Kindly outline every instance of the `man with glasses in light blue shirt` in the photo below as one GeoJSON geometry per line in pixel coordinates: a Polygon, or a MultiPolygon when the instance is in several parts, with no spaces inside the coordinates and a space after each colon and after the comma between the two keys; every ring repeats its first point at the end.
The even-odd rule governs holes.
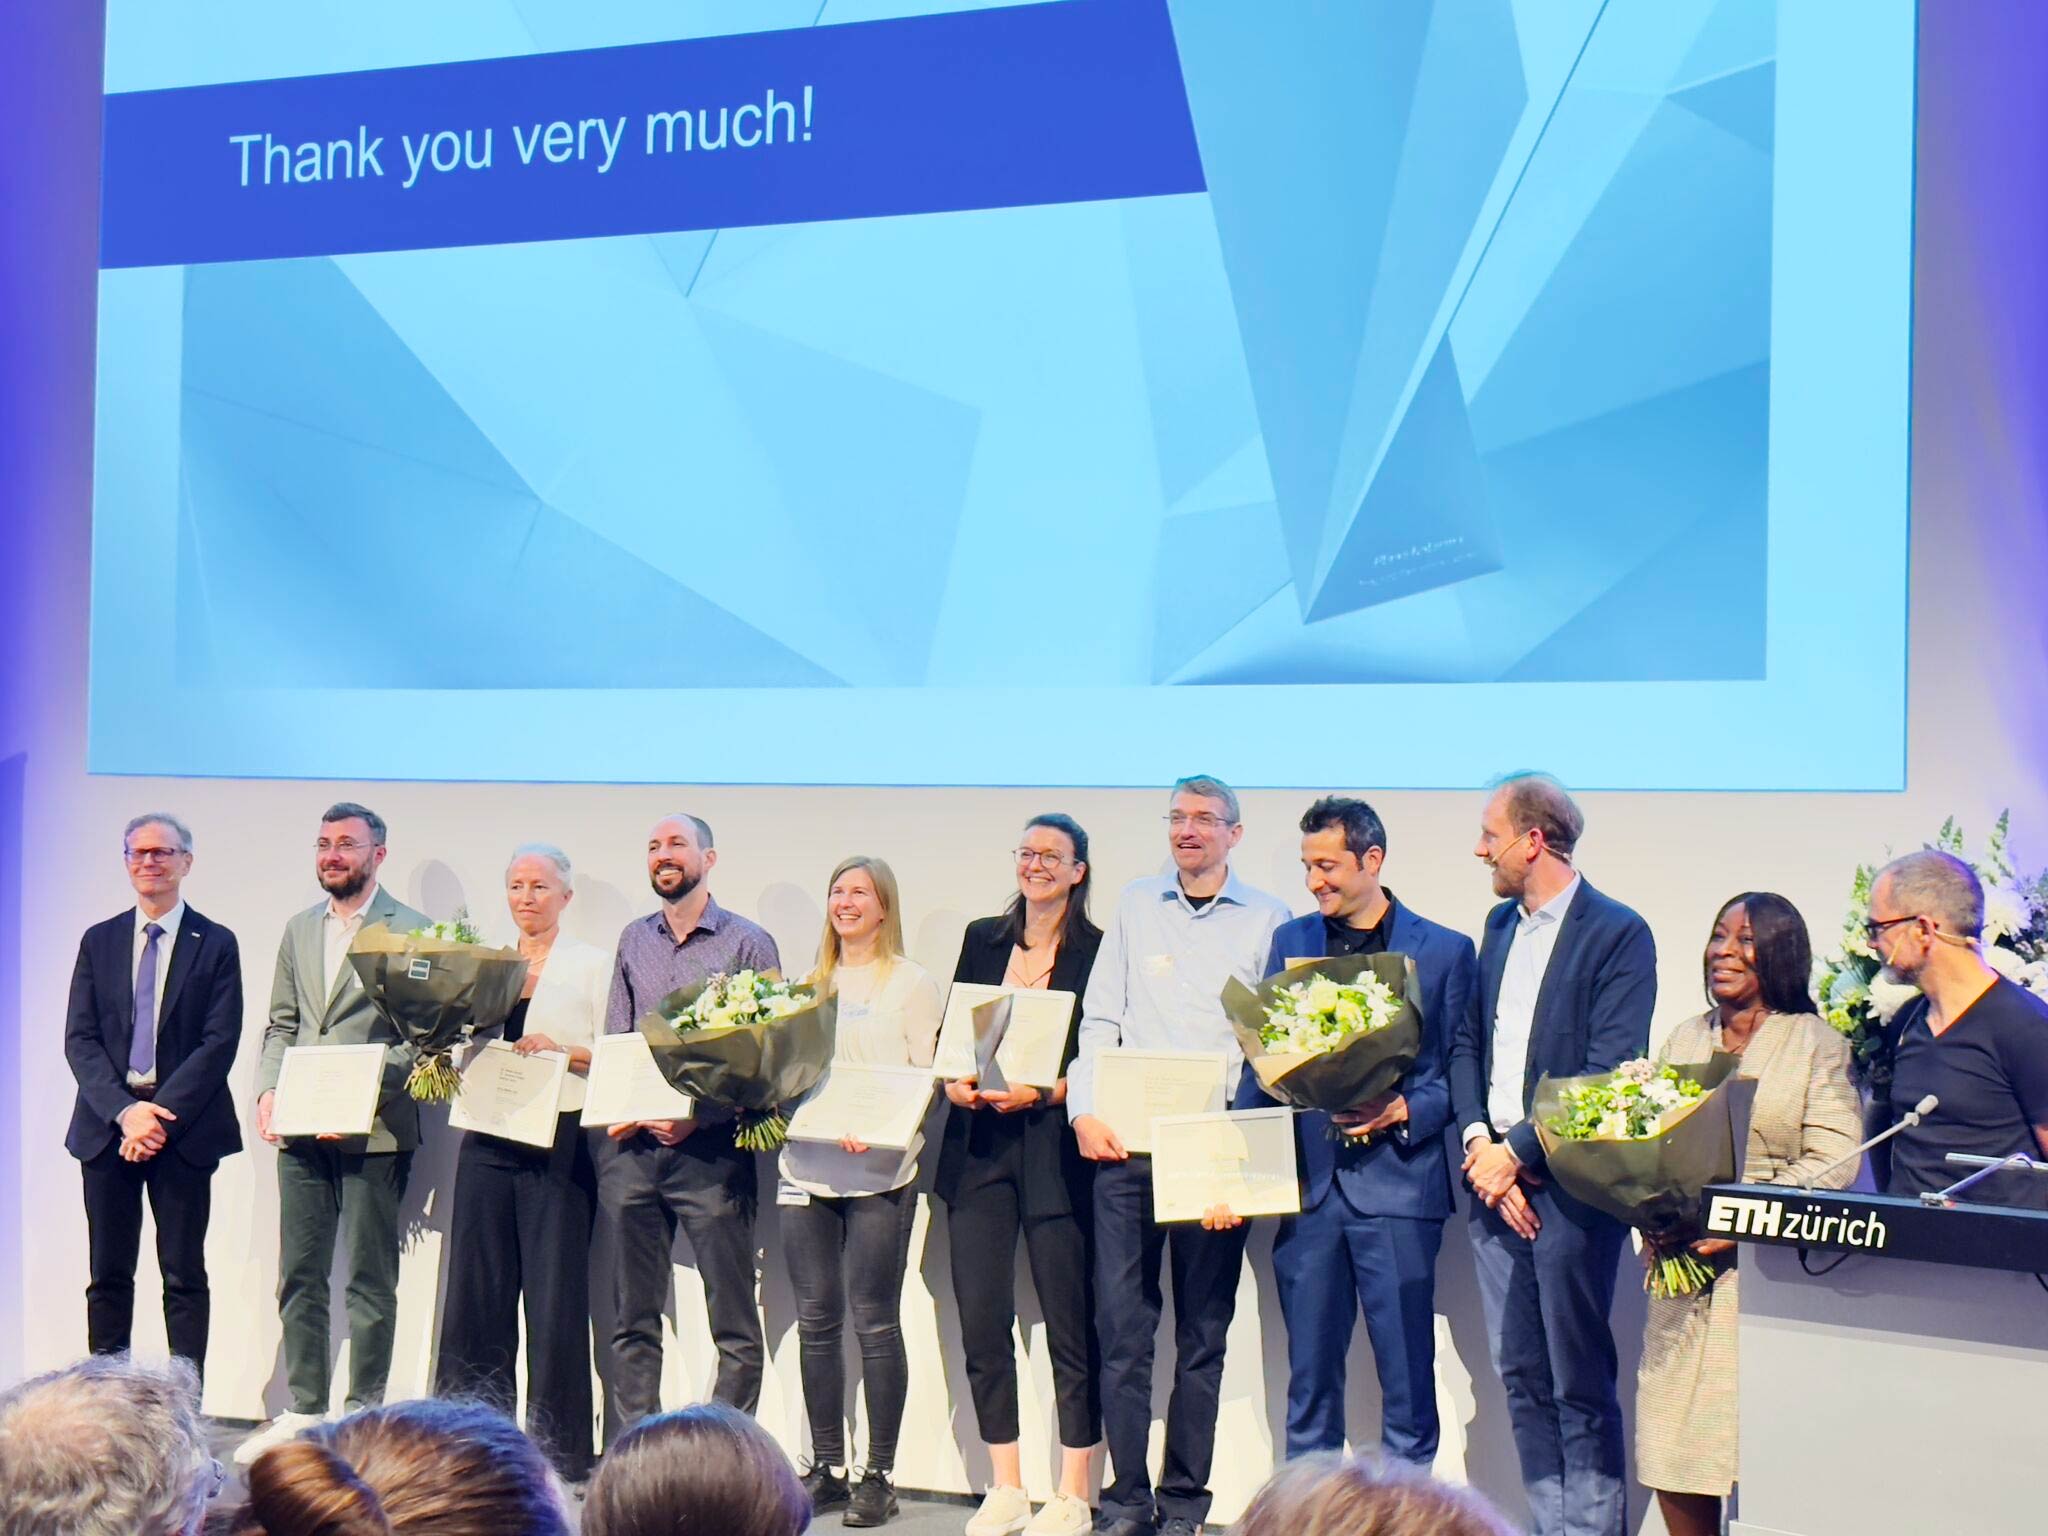
{"type": "Polygon", "coordinates": [[[1079,1054],[1068,1075],[1068,1110],[1081,1153],[1094,1163],[1095,1269],[1103,1415],[1115,1479],[1103,1490],[1096,1528],[1110,1536],[1197,1536],[1210,1504],[1209,1479],[1227,1331],[1233,1315],[1247,1232],[1154,1224],[1150,1158],[1130,1155],[1113,1128],[1095,1113],[1095,1057],[1107,1048],[1220,1052],[1230,1059],[1229,1082],[1242,1063],[1219,997],[1230,976],[1254,986],[1262,977],[1274,930],[1292,914],[1281,901],[1238,880],[1227,862],[1243,831],[1236,794],[1220,780],[1200,774],[1174,784],[1167,819],[1173,872],[1134,881],[1124,889],[1105,933],[1082,1005],[1079,1054]],[[1147,1474],[1154,1344],[1162,1309],[1159,1263],[1170,1246],[1176,1321],[1175,1379],[1167,1417],[1164,1467],[1156,1493],[1147,1474]]]}

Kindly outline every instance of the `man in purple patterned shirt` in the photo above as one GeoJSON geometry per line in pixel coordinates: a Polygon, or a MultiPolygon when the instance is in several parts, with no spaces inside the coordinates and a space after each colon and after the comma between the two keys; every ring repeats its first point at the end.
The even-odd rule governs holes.
{"type": "MultiPolygon", "coordinates": [[[[611,1126],[599,1157],[600,1208],[617,1247],[616,1323],[611,1343],[616,1421],[606,1423],[606,1443],[660,1409],[661,1317],[672,1291],[671,1250],[679,1221],[689,1238],[705,1290],[711,1332],[718,1356],[714,1397],[751,1413],[757,1405],[763,1372],[763,1334],[755,1299],[757,1273],[754,1234],[757,1193],[755,1155],[734,1145],[732,1112],[704,1105],[696,1118],[611,1126]]],[[[705,883],[717,859],[710,828],[700,818],[680,813],[660,820],[650,832],[647,855],[650,880],[662,909],[627,925],[619,942],[606,1020],[607,1033],[624,1033],[670,993],[723,972],[779,968],[777,945],[763,928],[718,906],[705,883]]]]}

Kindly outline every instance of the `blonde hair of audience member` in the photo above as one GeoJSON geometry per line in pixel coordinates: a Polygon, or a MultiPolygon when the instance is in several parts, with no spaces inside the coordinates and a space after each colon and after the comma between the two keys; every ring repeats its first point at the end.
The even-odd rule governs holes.
{"type": "Polygon", "coordinates": [[[175,1359],[163,1365],[137,1363],[122,1353],[88,1358],[66,1368],[24,1381],[0,1394],[0,1532],[32,1532],[44,1536],[186,1536],[200,1529],[208,1501],[219,1487],[219,1465],[209,1457],[199,1415],[199,1377],[186,1361],[175,1359]]]}
{"type": "Polygon", "coordinates": [[[231,1529],[234,1536],[538,1536],[571,1536],[564,1495],[540,1449],[506,1416],[482,1405],[423,1399],[363,1410],[266,1451],[248,1470],[249,1499],[231,1529]]]}
{"type": "Polygon", "coordinates": [[[621,1437],[606,1454],[587,1492],[582,1515],[582,1536],[801,1536],[812,1520],[811,1500],[780,1447],[752,1417],[722,1403],[706,1402],[645,1420],[621,1437]]]}
{"type": "Polygon", "coordinates": [[[1365,1458],[1321,1454],[1287,1464],[1262,1487],[1234,1529],[1235,1536],[1512,1536],[1512,1527],[1476,1493],[1436,1481],[1418,1471],[1381,1465],[1365,1458]]]}
{"type": "Polygon", "coordinates": [[[893,962],[905,954],[897,879],[887,863],[873,856],[857,855],[842,860],[834,869],[828,881],[827,909],[820,943],[818,964],[813,979],[821,994],[832,991],[832,974],[843,962],[842,942],[830,916],[830,892],[849,872],[865,871],[882,909],[882,921],[874,941],[878,983],[886,977],[893,962]]]}

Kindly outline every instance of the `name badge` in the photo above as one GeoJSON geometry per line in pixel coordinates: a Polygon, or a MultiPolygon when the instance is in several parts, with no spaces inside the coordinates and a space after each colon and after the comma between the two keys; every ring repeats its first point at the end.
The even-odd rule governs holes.
{"type": "Polygon", "coordinates": [[[1170,953],[1160,953],[1144,956],[1142,963],[1145,974],[1154,977],[1163,977],[1171,974],[1174,969],[1174,956],[1170,953]]]}
{"type": "Polygon", "coordinates": [[[407,973],[409,979],[416,981],[428,981],[431,971],[431,962],[425,957],[415,957],[408,962],[407,973]]]}
{"type": "Polygon", "coordinates": [[[808,1206],[811,1202],[811,1196],[808,1191],[797,1186],[786,1179],[778,1179],[776,1195],[776,1205],[786,1207],[799,1207],[808,1206]]]}

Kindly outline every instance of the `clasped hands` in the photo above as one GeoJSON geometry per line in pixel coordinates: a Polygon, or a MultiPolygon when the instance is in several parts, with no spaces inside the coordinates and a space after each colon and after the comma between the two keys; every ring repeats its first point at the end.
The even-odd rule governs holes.
{"type": "Polygon", "coordinates": [[[1522,1186],[1539,1182],[1532,1172],[1524,1167],[1505,1142],[1495,1142],[1482,1135],[1474,1135],[1467,1145],[1461,1169],[1473,1191],[1488,1207],[1496,1211],[1509,1228],[1525,1238],[1533,1239],[1542,1226],[1522,1186]]]}
{"type": "Polygon", "coordinates": [[[1044,1103],[1055,1105],[1063,1103],[1065,1098],[1065,1080],[1056,1083],[1049,1095],[1030,1085],[1016,1085],[1006,1090],[983,1090],[977,1087],[976,1079],[970,1077],[948,1081],[943,1085],[947,1100],[960,1107],[971,1109],[990,1107],[1003,1114],[1014,1113],[1044,1103]]]}
{"type": "Polygon", "coordinates": [[[168,1136],[166,1122],[174,1122],[178,1117],[166,1108],[149,1101],[137,1101],[119,1114],[116,1122],[122,1137],[119,1150],[121,1159],[132,1162],[143,1162],[154,1156],[167,1144],[168,1136]]]}

